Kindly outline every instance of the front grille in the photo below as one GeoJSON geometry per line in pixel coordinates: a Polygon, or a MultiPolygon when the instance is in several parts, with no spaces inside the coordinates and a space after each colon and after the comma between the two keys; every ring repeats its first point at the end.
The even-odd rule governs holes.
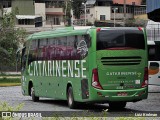
{"type": "Polygon", "coordinates": [[[128,56],[125,57],[102,57],[101,60],[102,64],[105,65],[119,66],[124,65],[137,65],[141,63],[141,60],[142,58],[138,56],[129,57],[131,56],[128,57],[128,56]]]}

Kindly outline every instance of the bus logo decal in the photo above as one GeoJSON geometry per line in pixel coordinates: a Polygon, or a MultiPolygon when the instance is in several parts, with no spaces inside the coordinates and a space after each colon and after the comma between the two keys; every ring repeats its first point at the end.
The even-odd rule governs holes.
{"type": "Polygon", "coordinates": [[[85,71],[87,70],[85,66],[86,60],[60,60],[62,61],[57,60],[53,61],[55,60],[51,61],[36,61],[30,64],[28,70],[28,74],[31,76],[48,76],[65,77],[75,77],[80,78],[80,77],[84,78],[88,77],[85,75],[85,71]]]}
{"type": "Polygon", "coordinates": [[[138,77],[141,77],[141,73],[139,72],[137,73],[138,77]]]}
{"type": "Polygon", "coordinates": [[[77,47],[77,51],[79,51],[76,53],[79,53],[83,59],[88,53],[88,50],[87,45],[85,41],[86,40],[82,40],[78,43],[77,47]]]}
{"type": "MultiPolygon", "coordinates": [[[[108,72],[106,73],[107,76],[124,75],[124,76],[133,76],[139,74],[139,73],[136,72],[108,72]]],[[[141,74],[141,73],[140,74],[141,74]]]]}

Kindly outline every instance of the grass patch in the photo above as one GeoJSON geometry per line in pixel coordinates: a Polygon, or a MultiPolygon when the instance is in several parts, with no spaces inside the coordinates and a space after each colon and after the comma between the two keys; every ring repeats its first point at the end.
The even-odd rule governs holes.
{"type": "Polygon", "coordinates": [[[0,76],[20,76],[22,75],[18,73],[16,74],[12,74],[0,73],[0,76]]]}
{"type": "Polygon", "coordinates": [[[19,104],[19,105],[14,107],[10,106],[7,102],[0,102],[0,111],[18,111],[22,109],[24,105],[24,103],[19,104]]]}
{"type": "Polygon", "coordinates": [[[0,74],[0,76],[7,76],[5,77],[10,76],[19,76],[20,78],[21,74],[0,74]]]}
{"type": "MultiPolygon", "coordinates": [[[[22,103],[16,106],[11,106],[6,102],[0,102],[0,111],[13,112],[11,111],[16,112],[14,111],[19,111],[23,108],[24,104],[25,103],[22,103]]],[[[8,117],[0,118],[0,120],[19,120],[23,118],[17,118],[19,117],[15,118],[17,117],[12,118],[12,116],[10,117],[9,115],[8,117]]],[[[26,118],[26,120],[27,120],[27,119],[26,118]]]]}
{"type": "Polygon", "coordinates": [[[15,78],[9,77],[11,78],[3,77],[1,78],[0,79],[0,84],[3,83],[20,83],[21,81],[21,79],[19,78],[15,78]]]}
{"type": "Polygon", "coordinates": [[[18,78],[14,77],[16,78],[12,77],[1,77],[0,80],[0,87],[4,87],[15,86],[20,86],[21,84],[21,78],[18,78]]]}
{"type": "Polygon", "coordinates": [[[22,84],[20,83],[0,83],[0,87],[5,87],[16,86],[20,86],[22,84]]]}

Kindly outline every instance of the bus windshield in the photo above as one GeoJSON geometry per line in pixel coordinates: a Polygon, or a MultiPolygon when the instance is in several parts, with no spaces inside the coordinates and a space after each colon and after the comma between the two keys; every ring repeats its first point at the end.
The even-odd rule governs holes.
{"type": "Polygon", "coordinates": [[[144,38],[143,31],[137,30],[102,30],[98,32],[97,33],[97,50],[105,50],[105,49],[109,50],[113,50],[116,49],[114,50],[127,49],[125,50],[132,49],[145,49],[145,42],[144,38]]]}

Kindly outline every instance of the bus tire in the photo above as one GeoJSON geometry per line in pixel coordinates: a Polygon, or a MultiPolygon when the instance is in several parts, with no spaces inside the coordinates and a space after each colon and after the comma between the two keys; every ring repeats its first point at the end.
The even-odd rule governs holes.
{"type": "Polygon", "coordinates": [[[31,96],[33,101],[35,102],[39,101],[39,97],[35,96],[35,93],[33,85],[31,88],[31,96]]]}
{"type": "Polygon", "coordinates": [[[109,102],[109,107],[112,109],[124,109],[126,106],[127,102],[109,102]]]}
{"type": "Polygon", "coordinates": [[[69,108],[72,109],[76,108],[76,102],[74,101],[73,90],[71,86],[70,86],[67,91],[67,100],[69,108]]]}

